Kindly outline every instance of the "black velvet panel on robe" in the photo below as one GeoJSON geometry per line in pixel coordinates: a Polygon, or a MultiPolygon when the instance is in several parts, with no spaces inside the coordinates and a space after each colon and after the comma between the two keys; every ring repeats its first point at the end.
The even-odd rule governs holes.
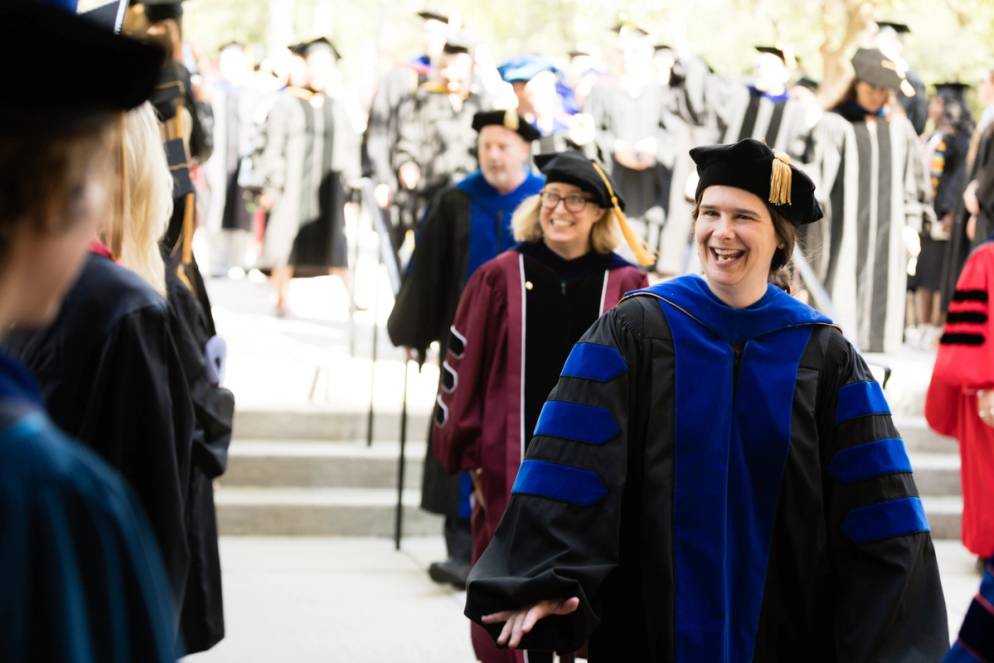
{"type": "Polygon", "coordinates": [[[155,532],[177,605],[182,604],[190,561],[186,524],[186,497],[190,471],[193,412],[189,392],[170,328],[168,304],[137,275],[103,257],[91,253],[75,284],[70,289],[54,322],[46,330],[12,332],[5,341],[8,349],[34,372],[40,384],[50,416],[59,427],[88,445],[123,475],[137,495],[155,532]]]}

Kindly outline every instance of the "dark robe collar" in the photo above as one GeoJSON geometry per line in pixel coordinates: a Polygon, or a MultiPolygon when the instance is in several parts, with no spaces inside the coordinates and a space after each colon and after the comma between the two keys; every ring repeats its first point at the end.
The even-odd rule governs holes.
{"type": "Polygon", "coordinates": [[[654,296],[668,302],[728,342],[733,343],[754,339],[784,329],[807,325],[833,325],[830,319],[770,283],[762,298],[747,308],[735,309],[722,302],[710,289],[702,277],[695,275],[687,275],[629,294],[654,296]]]}
{"type": "Polygon", "coordinates": [[[886,107],[882,107],[875,113],[870,111],[863,107],[855,101],[846,101],[832,110],[850,122],[861,122],[865,121],[867,116],[886,117],[886,107]]]}

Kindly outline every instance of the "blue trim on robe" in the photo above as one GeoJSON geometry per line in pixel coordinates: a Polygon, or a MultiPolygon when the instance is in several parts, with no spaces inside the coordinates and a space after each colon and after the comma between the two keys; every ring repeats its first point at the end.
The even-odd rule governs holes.
{"type": "Polygon", "coordinates": [[[912,467],[902,440],[898,438],[888,438],[861,444],[839,450],[833,457],[829,465],[829,471],[834,480],[843,483],[851,483],[895,473],[912,473],[912,467]]]}
{"type": "Polygon", "coordinates": [[[29,369],[7,352],[0,348],[0,399],[8,399],[12,398],[26,401],[39,407],[44,407],[42,392],[33,374],[29,369]]]}
{"type": "Polygon", "coordinates": [[[832,320],[794,298],[776,286],[768,285],[766,294],[758,301],[746,309],[732,309],[712,293],[702,277],[695,275],[687,275],[641,290],[631,292],[626,295],[644,293],[663,298],[685,311],[723,340],[734,343],[764,335],[784,328],[814,324],[832,325],[832,320]]]}
{"type": "Polygon", "coordinates": [[[981,601],[987,602],[988,606],[994,605],[994,558],[986,560],[979,592],[972,600],[958,634],[958,639],[950,651],[943,660],[943,663],[981,663],[985,660],[994,659],[994,612],[990,611],[981,601]]]}
{"type": "Polygon", "coordinates": [[[871,380],[848,384],[839,389],[835,420],[837,425],[853,419],[874,415],[890,415],[891,413],[885,397],[880,386],[877,382],[871,380]]]}
{"type": "Polygon", "coordinates": [[[604,498],[607,493],[607,489],[603,482],[595,472],[571,466],[539,460],[526,459],[521,464],[512,489],[512,494],[523,494],[541,497],[581,506],[590,506],[604,498]]]}
{"type": "Polygon", "coordinates": [[[469,195],[470,205],[469,237],[467,251],[467,264],[465,277],[467,281],[479,266],[515,245],[511,228],[511,220],[513,213],[524,199],[540,192],[545,182],[544,176],[530,172],[522,184],[512,192],[500,195],[484,178],[478,169],[454,185],[458,189],[464,191],[469,195]]]}
{"type": "Polygon", "coordinates": [[[802,355],[809,342],[813,324],[827,324],[831,321],[772,285],[755,306],[733,310],[715,297],[700,277],[683,277],[647,289],[666,301],[659,302],[673,335],[676,370],[674,489],[675,651],[677,661],[749,661],[753,657],[766,580],[768,559],[784,469],[789,455],[796,377],[802,355]],[[734,344],[742,344],[737,382],[733,385],[735,360],[734,344]]]}
{"type": "Polygon", "coordinates": [[[546,436],[591,444],[602,445],[614,438],[620,433],[620,428],[608,409],[564,401],[548,400],[542,407],[534,432],[534,436],[546,436]]]}
{"type": "Polygon", "coordinates": [[[628,366],[621,354],[615,347],[596,343],[580,342],[573,347],[565,363],[560,377],[584,379],[600,382],[609,382],[627,371],[628,366]]]}
{"type": "Polygon", "coordinates": [[[930,528],[921,500],[917,496],[892,500],[855,508],[848,512],[842,522],[841,528],[844,535],[856,543],[865,543],[918,533],[929,532],[930,528]]]}

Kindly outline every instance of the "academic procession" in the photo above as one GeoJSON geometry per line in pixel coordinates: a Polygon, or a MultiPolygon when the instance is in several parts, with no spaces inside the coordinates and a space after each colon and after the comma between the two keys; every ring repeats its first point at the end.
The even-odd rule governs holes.
{"type": "Polygon", "coordinates": [[[77,663],[394,661],[767,663],[994,662],[994,6],[982,0],[812,3],[713,0],[662,7],[642,2],[374,2],[355,7],[329,0],[9,0],[0,4],[0,72],[10,84],[0,107],[0,661],[77,663]]]}

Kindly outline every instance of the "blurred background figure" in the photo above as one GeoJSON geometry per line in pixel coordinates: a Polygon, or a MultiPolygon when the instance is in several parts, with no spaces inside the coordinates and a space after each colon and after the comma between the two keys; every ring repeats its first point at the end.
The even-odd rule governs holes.
{"type": "Polygon", "coordinates": [[[973,123],[965,98],[966,85],[959,83],[941,83],[936,85],[936,92],[929,102],[929,121],[933,129],[924,139],[924,167],[928,175],[934,218],[930,214],[924,219],[921,234],[921,252],[918,257],[914,276],[909,279],[909,287],[915,291],[914,313],[917,326],[907,330],[908,342],[924,349],[933,349],[941,333],[944,315],[941,299],[941,284],[949,237],[955,213],[962,207],[961,196],[966,184],[966,163],[973,123]]]}
{"type": "Polygon", "coordinates": [[[230,274],[240,276],[255,263],[257,256],[254,221],[254,191],[257,184],[252,155],[258,141],[256,116],[263,92],[256,89],[250,60],[243,43],[231,42],[220,47],[217,60],[217,78],[210,87],[214,121],[213,142],[214,146],[213,157],[207,161],[205,168],[209,193],[204,225],[208,233],[209,259],[209,273],[216,276],[230,274]]]}
{"type": "Polygon", "coordinates": [[[390,161],[399,183],[397,205],[402,209],[405,227],[411,228],[437,194],[475,169],[477,164],[475,149],[476,135],[472,128],[472,117],[484,108],[486,101],[473,89],[474,65],[471,40],[465,34],[448,37],[434,75],[401,101],[397,113],[397,141],[390,161]]]}
{"type": "Polygon", "coordinates": [[[429,78],[440,62],[446,42],[453,31],[449,16],[436,9],[425,9],[416,14],[421,20],[422,52],[401,65],[392,67],[380,80],[371,101],[363,142],[364,171],[374,179],[377,203],[389,216],[393,230],[394,248],[398,249],[407,230],[413,227],[413,219],[403,217],[397,207],[393,205],[398,183],[392,160],[398,142],[399,106],[408,96],[416,92],[429,78]]]}
{"type": "Polygon", "coordinates": [[[339,54],[329,39],[320,38],[293,47],[287,87],[269,113],[265,129],[265,146],[259,165],[264,194],[262,200],[269,212],[260,264],[272,270],[272,280],[276,293],[276,313],[281,316],[287,313],[286,294],[290,279],[297,273],[303,276],[331,273],[340,276],[352,302],[351,278],[349,274],[344,213],[347,188],[354,185],[360,174],[358,136],[344,103],[338,97],[336,64],[339,54]]]}
{"type": "Polygon", "coordinates": [[[901,108],[919,136],[925,132],[928,116],[928,99],[925,86],[920,77],[910,66],[905,57],[905,36],[911,33],[910,28],[904,23],[884,21],[876,21],[878,30],[872,45],[879,50],[898,67],[905,79],[895,93],[901,108]]]}
{"type": "Polygon", "coordinates": [[[619,63],[619,76],[600,78],[588,97],[585,111],[593,118],[599,155],[618,187],[618,194],[627,201],[627,214],[636,233],[651,250],[657,252],[665,219],[664,202],[668,198],[674,155],[667,127],[667,110],[666,91],[658,79],[653,62],[654,49],[649,29],[631,22],[623,21],[614,26],[616,55],[619,63]]]}

